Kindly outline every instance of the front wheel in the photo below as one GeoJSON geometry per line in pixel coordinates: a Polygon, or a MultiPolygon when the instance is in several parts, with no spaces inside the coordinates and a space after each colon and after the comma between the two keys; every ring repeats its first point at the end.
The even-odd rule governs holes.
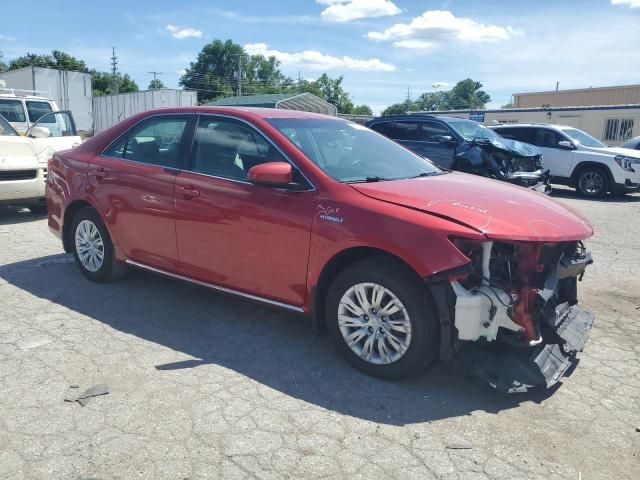
{"type": "Polygon", "coordinates": [[[582,195],[586,197],[592,198],[604,196],[607,192],[608,188],[608,181],[606,173],[602,169],[595,167],[588,167],[580,171],[576,180],[576,190],[582,195]]]}
{"type": "Polygon", "coordinates": [[[327,326],[341,354],[356,368],[370,375],[391,380],[405,378],[425,368],[436,359],[438,350],[438,325],[428,293],[421,281],[409,269],[398,262],[384,258],[376,257],[359,262],[342,271],[333,282],[327,295],[325,309],[327,326]]]}
{"type": "Polygon", "coordinates": [[[88,279],[97,282],[105,282],[117,278],[125,272],[125,266],[115,258],[113,246],[108,231],[97,212],[92,207],[85,207],[78,211],[73,220],[72,229],[72,240],[73,252],[77,266],[88,279]]]}

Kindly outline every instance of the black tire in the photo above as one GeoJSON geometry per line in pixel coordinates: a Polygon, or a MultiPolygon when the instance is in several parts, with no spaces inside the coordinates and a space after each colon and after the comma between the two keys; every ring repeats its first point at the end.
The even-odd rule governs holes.
{"type": "Polygon", "coordinates": [[[84,207],[77,212],[73,218],[70,236],[70,242],[75,260],[76,264],[85,277],[94,282],[108,282],[120,277],[126,272],[126,266],[115,258],[113,246],[109,233],[96,210],[91,207],[84,207]],[[88,221],[96,227],[99,233],[103,246],[103,258],[98,269],[93,271],[86,267],[81,260],[78,252],[76,238],[76,232],[83,221],[88,221]]]}
{"type": "Polygon", "coordinates": [[[338,349],[348,362],[361,371],[369,375],[389,380],[396,380],[408,377],[424,369],[438,357],[439,327],[432,300],[425,286],[416,275],[400,262],[384,257],[373,257],[353,264],[338,274],[331,285],[325,301],[325,319],[327,327],[338,349]],[[372,283],[380,285],[395,295],[404,306],[408,315],[411,328],[411,336],[405,353],[392,363],[373,363],[361,357],[349,347],[339,325],[338,316],[341,299],[350,288],[361,283],[372,283]]]}
{"type": "Polygon", "coordinates": [[[575,188],[579,194],[587,198],[597,198],[606,195],[609,188],[609,184],[607,172],[604,169],[596,167],[587,167],[581,169],[576,177],[575,188]]]}
{"type": "Polygon", "coordinates": [[[46,204],[42,203],[40,204],[32,204],[27,207],[29,209],[31,213],[38,215],[43,215],[47,214],[47,208],[46,204]]]}

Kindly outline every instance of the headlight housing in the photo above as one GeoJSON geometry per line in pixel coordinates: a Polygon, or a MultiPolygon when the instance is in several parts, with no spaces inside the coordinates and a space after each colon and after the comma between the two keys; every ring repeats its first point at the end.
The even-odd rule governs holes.
{"type": "Polygon", "coordinates": [[[632,172],[636,172],[635,166],[640,165],[640,159],[628,157],[621,155],[619,155],[614,157],[615,162],[624,170],[632,172]]]}

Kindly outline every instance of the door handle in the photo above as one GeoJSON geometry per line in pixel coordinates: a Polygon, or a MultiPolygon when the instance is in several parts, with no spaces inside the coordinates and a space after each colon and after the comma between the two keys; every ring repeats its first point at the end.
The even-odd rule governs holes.
{"type": "Polygon", "coordinates": [[[100,167],[100,168],[95,169],[88,172],[89,177],[94,177],[99,180],[103,179],[107,177],[107,172],[104,168],[100,167]]]}
{"type": "Polygon", "coordinates": [[[200,196],[200,191],[196,189],[192,186],[178,186],[177,188],[185,199],[190,199],[195,198],[200,196]]]}

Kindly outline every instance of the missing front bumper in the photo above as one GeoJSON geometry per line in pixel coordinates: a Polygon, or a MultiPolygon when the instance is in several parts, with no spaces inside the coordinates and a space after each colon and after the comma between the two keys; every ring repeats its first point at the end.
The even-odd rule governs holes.
{"type": "Polygon", "coordinates": [[[587,340],[594,321],[594,315],[575,305],[558,309],[553,328],[558,338],[558,343],[541,344],[531,348],[527,348],[504,345],[489,346],[474,342],[465,344],[458,356],[458,361],[472,372],[500,392],[509,393],[525,392],[535,388],[549,388],[556,384],[566,374],[571,371],[571,367],[577,363],[577,353],[582,350],[587,340]]]}

